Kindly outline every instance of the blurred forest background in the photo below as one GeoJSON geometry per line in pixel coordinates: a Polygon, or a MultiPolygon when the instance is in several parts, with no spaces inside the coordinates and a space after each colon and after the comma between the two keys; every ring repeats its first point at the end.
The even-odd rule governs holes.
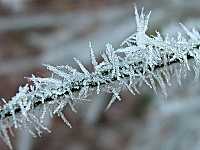
{"type": "MultiPolygon", "coordinates": [[[[190,27],[196,27],[200,29],[200,0],[0,0],[0,96],[8,99],[15,95],[19,85],[23,85],[28,81],[23,77],[29,77],[33,74],[44,77],[48,76],[48,72],[42,66],[42,64],[62,65],[69,64],[76,67],[72,57],[77,57],[89,68],[91,68],[89,56],[89,41],[91,41],[100,61],[101,59],[100,54],[105,48],[105,43],[110,42],[117,48],[123,40],[135,31],[134,9],[133,7],[136,2],[139,9],[144,6],[147,11],[152,10],[149,33],[155,34],[155,29],[159,30],[164,36],[167,32],[173,34],[178,31],[182,31],[177,23],[181,22],[190,27]]],[[[115,103],[108,111],[104,111],[109,99],[110,95],[106,94],[95,97],[91,97],[92,102],[80,104],[77,114],[67,110],[66,115],[74,128],[70,129],[65,126],[61,119],[55,118],[53,120],[45,119],[52,132],[51,134],[43,133],[42,137],[34,139],[27,133],[20,131],[16,131],[16,136],[12,139],[15,150],[190,150],[200,150],[200,106],[199,83],[193,84],[190,78],[180,86],[182,87],[174,86],[169,89],[169,99],[165,100],[161,97],[157,96],[150,90],[145,87],[141,89],[141,96],[134,96],[125,91],[122,94],[123,101],[115,103]]],[[[2,141],[0,141],[0,150],[6,150],[8,149],[2,141]]]]}

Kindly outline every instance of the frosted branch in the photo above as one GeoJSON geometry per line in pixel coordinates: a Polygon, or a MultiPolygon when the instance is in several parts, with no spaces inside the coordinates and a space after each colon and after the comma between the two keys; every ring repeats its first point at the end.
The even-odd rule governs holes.
{"type": "Polygon", "coordinates": [[[40,136],[43,130],[50,132],[43,124],[43,118],[47,115],[53,116],[54,115],[60,116],[69,127],[72,127],[64,115],[64,111],[68,105],[73,111],[76,111],[75,106],[79,102],[87,100],[88,96],[96,93],[107,92],[113,93],[113,96],[107,108],[117,99],[121,101],[120,93],[123,88],[127,88],[132,94],[140,93],[138,89],[140,85],[145,84],[151,88],[157,93],[157,82],[162,91],[163,95],[167,96],[167,86],[171,86],[170,77],[175,74],[177,77],[178,82],[181,82],[182,74],[189,71],[194,70],[196,75],[195,79],[198,79],[200,64],[200,34],[194,29],[191,31],[182,25],[185,32],[186,32],[186,36],[179,34],[175,37],[169,35],[163,38],[158,31],[156,36],[149,36],[145,33],[147,32],[150,13],[145,15],[144,10],[139,14],[136,8],[135,11],[137,29],[135,33],[124,41],[119,49],[115,49],[111,44],[107,44],[105,52],[102,54],[103,62],[97,63],[91,43],[90,44],[90,53],[92,64],[94,67],[94,72],[89,72],[83,64],[76,58],[74,59],[80,68],[82,72],[80,72],[69,66],[57,66],[45,65],[47,69],[52,72],[51,76],[46,78],[35,77],[34,74],[29,80],[33,81],[33,85],[28,85],[19,88],[19,92],[7,103],[0,109],[0,135],[7,144],[12,148],[9,138],[7,129],[13,126],[16,128],[23,128],[35,136],[36,135],[40,136]],[[31,131],[30,125],[36,131],[31,131]],[[191,66],[189,60],[193,60],[191,66]],[[176,62],[179,67],[175,67],[176,62]]]}

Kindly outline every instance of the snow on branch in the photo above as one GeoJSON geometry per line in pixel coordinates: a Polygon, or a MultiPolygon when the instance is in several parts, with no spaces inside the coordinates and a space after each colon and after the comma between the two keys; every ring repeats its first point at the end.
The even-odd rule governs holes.
{"type": "Polygon", "coordinates": [[[96,60],[95,53],[90,42],[90,54],[94,72],[89,72],[85,67],[77,58],[73,58],[80,68],[81,72],[67,65],[57,66],[45,65],[46,68],[52,72],[51,76],[46,78],[42,78],[32,75],[30,79],[33,83],[33,85],[28,85],[19,88],[19,91],[7,104],[4,99],[5,105],[0,108],[0,135],[7,145],[12,149],[11,143],[9,137],[9,129],[14,126],[16,128],[22,128],[28,131],[34,136],[40,136],[43,130],[50,132],[48,128],[43,125],[43,121],[46,115],[57,115],[70,127],[72,127],[64,115],[64,111],[68,105],[72,110],[76,112],[75,105],[81,101],[85,101],[89,95],[98,94],[102,92],[109,92],[114,94],[107,107],[108,109],[116,99],[121,100],[120,95],[120,91],[126,88],[133,94],[140,94],[138,89],[140,85],[145,84],[151,88],[157,93],[158,85],[165,96],[167,96],[166,87],[172,85],[170,77],[176,75],[179,84],[181,82],[182,74],[186,75],[188,71],[195,71],[195,79],[198,79],[199,75],[200,61],[200,34],[194,29],[191,31],[181,24],[186,34],[185,36],[178,32],[176,37],[169,35],[163,38],[158,31],[156,36],[150,36],[146,34],[148,27],[150,12],[146,15],[143,9],[139,15],[137,8],[135,8],[136,21],[137,29],[135,33],[128,38],[122,43],[120,48],[116,49],[110,44],[106,44],[106,49],[102,55],[103,61],[99,63],[96,60]],[[189,60],[193,60],[191,66],[189,60]],[[178,64],[178,66],[171,64],[178,64]]]}

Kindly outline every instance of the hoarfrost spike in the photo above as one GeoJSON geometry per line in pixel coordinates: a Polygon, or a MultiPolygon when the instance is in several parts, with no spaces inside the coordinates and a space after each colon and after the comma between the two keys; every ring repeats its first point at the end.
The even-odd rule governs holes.
{"type": "Polygon", "coordinates": [[[43,66],[44,66],[50,71],[56,74],[61,77],[66,78],[68,77],[68,74],[60,70],[56,67],[46,64],[43,64],[43,66]]]}
{"type": "Polygon", "coordinates": [[[105,111],[106,110],[107,111],[116,100],[116,98],[114,94],[113,95],[111,99],[106,107],[105,111]]]}
{"type": "Polygon", "coordinates": [[[72,102],[69,100],[68,99],[68,103],[70,107],[73,112],[77,113],[78,112],[75,108],[73,103],[72,105],[72,102]]]}
{"type": "Polygon", "coordinates": [[[136,20],[137,32],[141,33],[145,33],[146,32],[148,28],[148,24],[151,13],[151,10],[146,16],[144,13],[144,9],[143,7],[140,16],[138,12],[136,5],[135,8],[135,14],[136,20]]]}
{"type": "Polygon", "coordinates": [[[90,73],[89,72],[80,61],[76,58],[74,58],[75,62],[79,65],[80,68],[86,76],[90,76],[90,73]]]}
{"type": "Polygon", "coordinates": [[[89,41],[90,54],[92,64],[95,70],[96,68],[96,67],[98,64],[95,57],[94,51],[92,47],[92,43],[90,42],[89,41]]]}
{"type": "Polygon", "coordinates": [[[4,104],[7,104],[6,100],[3,98],[0,99],[2,100],[4,104]]]}
{"type": "Polygon", "coordinates": [[[121,100],[121,96],[120,98],[118,91],[117,93],[116,89],[112,89],[112,93],[113,93],[112,97],[109,103],[106,108],[106,110],[108,110],[114,102],[118,99],[120,102],[121,100]]]}
{"type": "Polygon", "coordinates": [[[62,112],[60,112],[59,115],[66,125],[70,128],[72,128],[72,127],[69,121],[67,120],[62,112]]]}
{"type": "Polygon", "coordinates": [[[179,23],[185,32],[190,38],[194,40],[198,40],[198,38],[190,31],[189,30],[186,26],[181,23],[179,23]]]}
{"type": "Polygon", "coordinates": [[[11,143],[10,138],[8,134],[8,132],[5,126],[4,128],[2,125],[1,130],[2,133],[1,134],[3,137],[4,141],[8,146],[11,150],[13,150],[13,148],[11,143]]]}

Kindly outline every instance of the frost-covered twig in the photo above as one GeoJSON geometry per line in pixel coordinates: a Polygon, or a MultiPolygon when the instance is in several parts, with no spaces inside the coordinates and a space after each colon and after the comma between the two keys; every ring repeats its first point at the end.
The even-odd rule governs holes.
{"type": "Polygon", "coordinates": [[[115,99],[121,100],[120,96],[120,92],[125,86],[132,94],[139,93],[138,87],[144,83],[156,91],[157,82],[160,86],[164,95],[167,96],[166,87],[167,85],[171,85],[170,78],[172,74],[176,74],[179,82],[182,74],[193,69],[195,72],[197,80],[199,75],[200,61],[200,34],[194,29],[190,32],[183,24],[182,26],[188,36],[185,37],[179,33],[174,37],[169,36],[163,37],[157,32],[157,36],[148,36],[146,32],[148,28],[148,24],[150,13],[146,16],[143,11],[143,8],[140,15],[135,7],[137,31],[134,34],[124,41],[119,49],[114,49],[111,44],[107,44],[105,52],[102,54],[103,60],[100,64],[96,60],[94,51],[90,43],[90,47],[91,60],[94,71],[90,73],[77,58],[74,58],[82,72],[80,72],[69,66],[57,66],[45,65],[52,73],[51,77],[43,78],[33,76],[29,78],[34,84],[19,88],[19,92],[7,103],[0,109],[0,136],[12,149],[7,130],[13,126],[16,128],[22,128],[29,131],[34,136],[41,135],[42,129],[51,132],[43,124],[44,117],[47,115],[57,115],[62,118],[67,125],[71,128],[70,124],[64,116],[64,110],[68,104],[72,110],[76,112],[75,105],[79,102],[87,100],[88,96],[95,93],[98,94],[102,92],[111,92],[113,95],[107,108],[115,101],[115,99]],[[30,130],[30,126],[33,126],[36,132],[30,130]],[[175,67],[175,63],[179,64],[179,68],[175,67]],[[192,65],[190,65],[189,59],[192,59],[192,65]]]}

